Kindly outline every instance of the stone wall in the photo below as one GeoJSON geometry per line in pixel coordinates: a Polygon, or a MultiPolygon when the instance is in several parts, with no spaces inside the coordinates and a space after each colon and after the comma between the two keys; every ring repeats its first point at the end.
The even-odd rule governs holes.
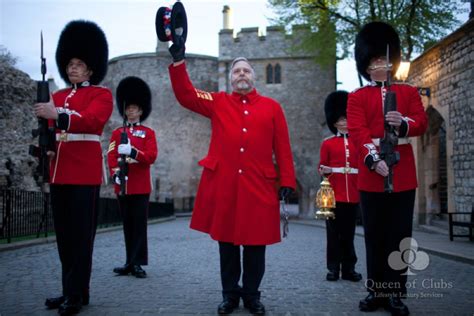
{"type": "Polygon", "coordinates": [[[13,65],[0,58],[0,142],[1,146],[0,155],[0,186],[6,186],[17,189],[36,190],[40,190],[34,178],[34,172],[37,162],[28,152],[28,148],[30,144],[36,144],[38,140],[33,140],[31,134],[31,130],[37,127],[37,121],[33,113],[33,106],[36,96],[36,84],[28,75],[13,67],[13,65]]]}
{"type": "Polygon", "coordinates": [[[325,69],[315,63],[314,56],[303,53],[294,49],[299,43],[301,33],[309,31],[304,27],[294,27],[291,35],[286,34],[281,27],[267,27],[265,36],[259,36],[257,28],[243,28],[234,39],[232,30],[222,30],[219,34],[219,90],[230,90],[230,85],[228,81],[228,73],[231,61],[236,57],[243,56],[249,59],[255,69],[257,78],[256,87],[261,94],[274,98],[281,104],[285,112],[288,124],[294,158],[299,193],[300,209],[300,216],[310,216],[312,209],[312,200],[320,182],[316,169],[319,158],[319,149],[323,138],[330,135],[325,123],[324,108],[324,100],[329,93],[335,90],[336,84],[335,65],[325,69]],[[281,67],[281,84],[266,84],[266,67],[269,63],[273,65],[278,63],[281,67]]]}
{"type": "MultiPolygon", "coordinates": [[[[448,199],[448,212],[470,212],[473,206],[474,188],[474,63],[474,20],[472,18],[461,27],[424,53],[412,62],[409,78],[409,81],[419,87],[430,88],[430,97],[424,97],[425,106],[432,105],[441,115],[446,125],[447,141],[448,199]]],[[[420,175],[424,187],[420,187],[420,194],[423,199],[429,198],[428,190],[429,182],[425,180],[429,177],[433,178],[428,169],[420,175]]],[[[418,166],[428,158],[427,153],[419,149],[418,166]]],[[[420,205],[430,204],[430,201],[420,201],[420,205]]],[[[440,157],[431,157],[436,160],[440,157]]]]}
{"type": "MultiPolygon", "coordinates": [[[[224,30],[219,33],[219,58],[199,55],[187,54],[187,64],[191,79],[197,88],[208,91],[228,90],[228,65],[233,58],[243,55],[250,59],[255,68],[257,76],[257,89],[264,95],[274,98],[282,105],[287,117],[295,162],[300,204],[300,215],[307,216],[312,208],[311,203],[320,181],[316,168],[319,158],[319,149],[322,139],[328,135],[323,110],[324,99],[336,86],[335,64],[328,69],[323,69],[314,62],[314,57],[293,50],[299,41],[299,32],[308,32],[307,28],[295,27],[292,35],[285,34],[281,28],[269,27],[265,36],[259,36],[256,28],[242,29],[237,38],[233,38],[232,31],[224,30]],[[265,68],[269,63],[281,65],[282,84],[265,84],[265,68]]],[[[152,91],[153,111],[145,123],[156,131],[159,152],[157,162],[151,167],[155,187],[150,199],[180,198],[195,196],[201,172],[197,162],[206,155],[210,137],[210,125],[208,120],[179,106],[172,91],[167,68],[171,61],[166,44],[158,43],[156,53],[146,53],[121,56],[110,60],[107,76],[101,84],[111,89],[114,95],[119,81],[128,76],[138,76],[148,83],[152,91]]],[[[21,187],[35,188],[32,176],[35,160],[28,155],[26,143],[31,142],[30,129],[37,125],[30,108],[34,101],[35,83],[24,74],[14,69],[2,82],[0,90],[2,94],[1,128],[10,132],[2,134],[2,164],[0,168],[0,181],[11,181],[21,187]],[[13,171],[5,169],[6,161],[12,161],[13,171]]],[[[114,112],[104,131],[102,138],[102,148],[105,159],[111,132],[123,123],[114,104],[114,112]]],[[[112,184],[102,186],[101,196],[113,197],[112,184]]]]}
{"type": "MultiPolygon", "coordinates": [[[[152,176],[155,187],[151,199],[179,198],[195,196],[202,169],[196,163],[206,155],[210,136],[210,125],[208,119],[183,108],[177,102],[171,87],[168,70],[171,59],[168,52],[157,52],[122,56],[110,60],[108,72],[106,77],[102,84],[110,88],[115,96],[116,88],[121,80],[128,76],[138,76],[148,83],[152,92],[152,112],[144,124],[154,129],[156,133],[158,144],[158,159],[152,167],[152,176]],[[156,179],[159,179],[159,188],[157,188],[156,179]]],[[[197,88],[208,91],[217,91],[217,58],[213,57],[187,54],[187,65],[191,80],[197,88]]],[[[114,112],[104,131],[102,145],[105,156],[111,133],[114,129],[122,125],[122,119],[119,114],[114,99],[114,112]]],[[[102,195],[107,196],[112,196],[112,185],[103,186],[102,195]]]]}

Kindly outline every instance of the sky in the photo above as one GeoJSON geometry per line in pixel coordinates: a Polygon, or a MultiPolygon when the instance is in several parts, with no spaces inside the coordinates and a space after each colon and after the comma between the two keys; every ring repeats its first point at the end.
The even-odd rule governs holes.
{"type": "MultiPolygon", "coordinates": [[[[33,80],[40,80],[40,33],[42,29],[44,40],[44,53],[47,64],[47,77],[53,77],[60,88],[64,86],[64,82],[60,79],[55,62],[55,54],[58,38],[65,25],[71,20],[82,19],[95,21],[104,31],[107,37],[109,48],[109,58],[136,53],[154,52],[157,44],[155,28],[155,18],[158,8],[164,6],[170,7],[175,1],[150,0],[9,0],[0,0],[0,45],[7,49],[17,60],[16,67],[30,75],[33,80]]],[[[233,12],[234,31],[246,27],[259,27],[264,28],[272,24],[269,19],[274,18],[275,14],[268,5],[266,0],[182,0],[186,10],[188,21],[188,34],[185,52],[205,55],[218,56],[218,33],[223,27],[222,9],[224,5],[230,6],[233,12]]],[[[337,63],[337,80],[342,83],[337,88],[351,91],[359,86],[354,60],[344,60],[337,63]]],[[[463,22],[467,20],[467,16],[460,18],[463,22]]]]}

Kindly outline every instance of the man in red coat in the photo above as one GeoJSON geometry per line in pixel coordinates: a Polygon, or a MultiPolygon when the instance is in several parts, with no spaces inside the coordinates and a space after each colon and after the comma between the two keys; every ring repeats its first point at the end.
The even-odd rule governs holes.
{"type": "Polygon", "coordinates": [[[406,305],[399,299],[406,294],[406,269],[396,270],[390,266],[389,256],[400,251],[401,242],[404,238],[411,237],[415,194],[417,185],[415,159],[409,137],[421,136],[427,128],[427,118],[417,89],[409,85],[396,83],[387,88],[387,72],[395,73],[401,58],[400,42],[397,32],[388,24],[381,22],[372,22],[365,25],[356,37],[355,56],[358,72],[371,84],[349,93],[347,113],[349,132],[359,153],[358,160],[358,188],[361,192],[361,204],[364,226],[367,257],[367,280],[366,285],[369,295],[358,304],[361,311],[372,311],[383,306],[394,315],[408,315],[409,311],[406,305]],[[380,139],[384,137],[384,120],[395,129],[395,133],[398,137],[398,144],[394,148],[399,154],[399,162],[393,166],[393,192],[384,192],[384,178],[389,175],[389,167],[380,152],[380,139]],[[388,112],[384,116],[384,99],[388,88],[396,94],[397,110],[388,112]],[[388,43],[391,68],[387,69],[386,52],[388,43]]]}
{"type": "Polygon", "coordinates": [[[325,110],[327,125],[334,135],[324,140],[320,149],[320,155],[319,172],[328,178],[335,193],[336,202],[335,219],[326,219],[327,245],[327,267],[329,271],[326,277],[327,281],[335,281],[339,279],[340,272],[342,272],[341,279],[359,282],[363,277],[354,270],[357,258],[354,246],[354,239],[359,198],[359,193],[357,189],[357,157],[355,148],[348,133],[346,116],[347,100],[348,93],[344,91],[336,91],[329,94],[325,102],[325,110]]]}
{"type": "Polygon", "coordinates": [[[89,304],[89,286],[91,274],[93,244],[96,230],[100,185],[102,181],[102,153],[100,139],[104,127],[112,112],[113,106],[112,94],[109,89],[97,85],[105,76],[107,70],[108,50],[105,34],[95,23],[81,20],[70,22],[61,33],[56,53],[56,60],[61,76],[71,87],[57,91],[49,102],[34,104],[35,115],[49,120],[50,126],[55,127],[56,135],[55,152],[48,152],[51,157],[50,169],[51,189],[51,202],[59,255],[61,261],[63,292],[61,296],[47,299],[45,305],[49,308],[59,308],[59,314],[64,315],[78,313],[82,306],[89,304]]]}
{"type": "Polygon", "coordinates": [[[116,98],[118,111],[122,116],[126,116],[126,124],[125,131],[127,135],[128,142],[121,145],[121,136],[125,127],[119,127],[112,132],[108,153],[108,162],[110,174],[113,178],[122,216],[126,250],[126,264],[122,267],[114,268],[114,272],[120,275],[126,275],[131,274],[138,278],[146,278],[146,273],[140,265],[147,265],[148,261],[147,240],[147,225],[149,198],[152,186],[150,167],[155,161],[158,153],[156,137],[153,129],[146,127],[142,123],[149,115],[151,111],[151,92],[146,82],[137,77],[127,77],[120,82],[117,88],[116,98]],[[125,183],[125,195],[120,195],[120,189],[121,181],[120,172],[126,172],[125,183]],[[123,155],[126,159],[125,170],[120,170],[119,162],[123,155]]]}
{"type": "Polygon", "coordinates": [[[182,106],[210,119],[212,128],[212,136],[208,153],[198,164],[203,167],[203,171],[193,211],[190,228],[210,234],[211,238],[219,242],[223,302],[218,306],[218,313],[223,314],[231,313],[239,304],[240,297],[252,314],[265,314],[265,309],[260,300],[260,293],[258,289],[264,274],[265,264],[265,246],[281,241],[279,224],[280,220],[277,186],[277,174],[273,161],[274,156],[279,167],[280,197],[286,199],[296,186],[292,154],[286,121],[282,108],[275,100],[261,95],[254,89],[255,72],[246,58],[237,58],[231,65],[230,76],[233,92],[229,94],[224,92],[210,93],[194,88],[188,76],[184,59],[184,40],[180,40],[169,48],[174,62],[169,68],[171,82],[176,98],[182,106]],[[243,273],[242,288],[239,283],[241,273],[240,249],[243,245],[243,273]]]}

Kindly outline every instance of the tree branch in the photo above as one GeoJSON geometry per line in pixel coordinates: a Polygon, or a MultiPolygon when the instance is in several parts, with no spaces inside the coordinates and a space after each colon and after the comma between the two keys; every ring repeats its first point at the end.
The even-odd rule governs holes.
{"type": "Polygon", "coordinates": [[[412,23],[414,19],[418,3],[417,4],[417,0],[412,0],[411,3],[410,11],[408,20],[405,27],[406,31],[406,35],[405,35],[407,43],[407,52],[405,56],[406,60],[410,60],[412,51],[413,51],[412,30],[412,23]]]}

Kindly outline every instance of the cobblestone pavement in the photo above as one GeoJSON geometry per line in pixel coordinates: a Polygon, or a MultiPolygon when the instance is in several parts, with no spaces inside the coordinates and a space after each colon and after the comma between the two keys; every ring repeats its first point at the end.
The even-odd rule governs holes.
{"type": "MultiPolygon", "coordinates": [[[[206,235],[189,229],[189,218],[149,225],[149,265],[144,267],[148,274],[146,280],[128,276],[114,276],[113,267],[124,263],[124,245],[122,231],[118,230],[97,235],[95,244],[90,305],[83,308],[80,315],[214,315],[221,300],[217,243],[213,241],[206,235]]],[[[265,276],[261,286],[262,300],[266,307],[268,315],[365,315],[358,311],[358,301],[366,295],[363,282],[353,282],[345,281],[329,282],[325,280],[325,230],[319,227],[291,223],[289,237],[281,243],[267,248],[267,266],[265,276]]],[[[56,315],[56,310],[46,311],[43,305],[45,297],[58,295],[60,291],[60,267],[55,243],[50,243],[15,250],[0,252],[0,315],[56,315]]],[[[405,301],[413,315],[474,315],[474,274],[472,265],[435,256],[429,255],[430,262],[427,268],[410,277],[409,298],[405,301]]],[[[355,243],[359,260],[356,268],[365,275],[365,259],[363,239],[357,235],[355,243]]],[[[247,311],[242,306],[233,313],[239,315],[248,315],[247,311]]],[[[368,315],[389,315],[381,309],[368,315]]]]}

